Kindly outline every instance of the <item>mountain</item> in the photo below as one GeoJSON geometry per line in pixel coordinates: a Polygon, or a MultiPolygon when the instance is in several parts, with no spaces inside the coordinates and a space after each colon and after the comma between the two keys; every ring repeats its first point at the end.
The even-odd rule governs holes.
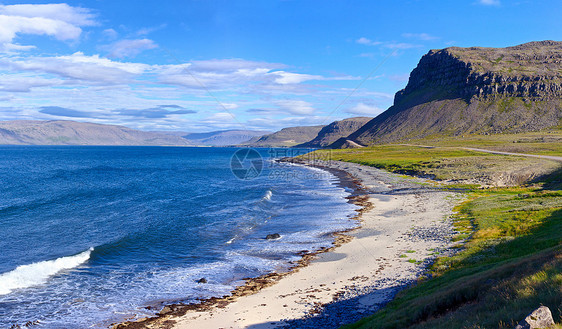
{"type": "Polygon", "coordinates": [[[241,144],[249,141],[255,137],[260,137],[267,134],[271,134],[271,131],[263,131],[241,130],[226,130],[224,131],[216,131],[205,133],[188,133],[183,135],[182,137],[188,140],[191,144],[205,146],[224,146],[241,144]]]}
{"type": "Polygon", "coordinates": [[[366,146],[364,145],[358,144],[358,143],[352,140],[345,137],[343,137],[333,142],[335,143],[330,144],[327,148],[338,149],[360,148],[362,148],[366,146]]]}
{"type": "Polygon", "coordinates": [[[297,145],[296,147],[311,148],[320,148],[325,147],[333,143],[342,137],[346,137],[352,133],[356,131],[373,118],[371,117],[355,117],[337,121],[335,121],[326,126],[323,127],[315,138],[305,143],[297,145]]]}
{"type": "Polygon", "coordinates": [[[182,137],[152,132],[145,132],[121,126],[78,122],[70,121],[36,121],[19,120],[15,121],[6,121],[0,122],[0,144],[33,145],[151,145],[174,146],[188,146],[191,144],[182,137]]]}
{"type": "Polygon", "coordinates": [[[290,147],[310,141],[315,138],[324,126],[321,125],[317,126],[302,126],[285,128],[277,132],[259,137],[256,137],[246,143],[241,144],[241,146],[258,147],[290,147]]]}
{"type": "Polygon", "coordinates": [[[435,135],[458,136],[467,133],[490,134],[508,132],[512,133],[539,130],[560,125],[562,118],[562,42],[543,41],[528,43],[508,48],[488,48],[476,47],[468,48],[452,47],[440,50],[432,50],[422,57],[416,68],[411,72],[407,86],[396,94],[393,106],[349,136],[348,139],[364,145],[375,143],[392,142],[435,135]]]}

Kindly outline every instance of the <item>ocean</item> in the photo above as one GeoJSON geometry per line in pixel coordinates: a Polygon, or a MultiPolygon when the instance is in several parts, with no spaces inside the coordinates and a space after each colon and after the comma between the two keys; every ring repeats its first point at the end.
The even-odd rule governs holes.
{"type": "Polygon", "coordinates": [[[125,319],[152,315],[159,310],[148,307],[176,302],[187,303],[227,294],[246,278],[285,270],[300,259],[299,253],[331,246],[333,239],[331,233],[356,227],[358,223],[354,220],[357,208],[346,199],[350,192],[337,184],[337,178],[328,172],[317,169],[273,162],[272,158],[304,152],[296,150],[164,147],[40,146],[0,146],[0,328],[29,323],[38,328],[103,328],[125,319]],[[265,239],[267,234],[281,234],[279,239],[265,239]],[[208,283],[197,283],[203,277],[208,283]]]}

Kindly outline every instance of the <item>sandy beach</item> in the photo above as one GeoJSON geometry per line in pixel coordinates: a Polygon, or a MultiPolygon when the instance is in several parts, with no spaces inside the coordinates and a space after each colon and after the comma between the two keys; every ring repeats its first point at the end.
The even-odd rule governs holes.
{"type": "Polygon", "coordinates": [[[395,294],[418,278],[437,253],[447,252],[451,245],[452,228],[450,217],[457,195],[437,189],[425,180],[400,176],[370,167],[349,163],[330,161],[316,164],[346,173],[360,183],[361,191],[367,201],[359,218],[362,227],[346,233],[340,239],[346,242],[327,252],[319,253],[306,260],[307,266],[300,266],[290,273],[274,278],[273,283],[264,284],[250,293],[246,289],[236,297],[214,300],[206,307],[189,307],[173,306],[163,310],[159,318],[135,324],[128,324],[127,328],[175,328],[180,329],[203,328],[336,328],[344,324],[351,323],[375,311],[392,299],[395,294]]]}

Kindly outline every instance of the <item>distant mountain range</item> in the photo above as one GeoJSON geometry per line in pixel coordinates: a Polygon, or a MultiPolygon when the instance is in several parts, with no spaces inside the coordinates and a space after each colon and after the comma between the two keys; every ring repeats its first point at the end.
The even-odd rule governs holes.
{"type": "Polygon", "coordinates": [[[187,140],[181,137],[166,134],[151,132],[146,132],[115,125],[107,125],[69,121],[21,121],[8,121],[0,122],[0,144],[31,145],[138,145],[187,146],[191,145],[187,140]]]}
{"type": "Polygon", "coordinates": [[[226,146],[261,147],[289,147],[299,145],[303,147],[324,147],[339,137],[346,136],[352,131],[371,118],[350,118],[324,126],[306,126],[285,128],[277,132],[244,130],[228,130],[203,133],[192,133],[177,131],[166,132],[142,131],[121,126],[69,121],[31,121],[21,120],[0,122],[0,145],[120,145],[175,146],[212,146],[217,147],[226,146]]]}
{"type": "Polygon", "coordinates": [[[206,133],[170,132],[142,131],[121,126],[69,121],[44,121],[16,120],[0,122],[0,145],[106,145],[132,145],[163,146],[223,146],[234,145],[246,142],[255,137],[270,133],[269,131],[234,130],[218,131],[206,133]]]}
{"type": "Polygon", "coordinates": [[[326,147],[343,137],[345,137],[356,131],[373,118],[371,117],[355,117],[337,121],[335,121],[325,126],[320,130],[315,138],[304,143],[295,146],[297,147],[308,148],[321,148],[326,147]]]}
{"type": "Polygon", "coordinates": [[[304,126],[284,128],[277,132],[259,137],[256,137],[246,143],[242,144],[242,146],[257,147],[291,147],[311,140],[315,138],[324,126],[304,126]]]}
{"type": "Polygon", "coordinates": [[[228,146],[240,144],[250,141],[253,137],[260,137],[267,134],[271,134],[271,131],[263,131],[241,130],[227,130],[223,131],[217,131],[205,133],[189,133],[181,136],[195,145],[212,146],[228,146]]]}

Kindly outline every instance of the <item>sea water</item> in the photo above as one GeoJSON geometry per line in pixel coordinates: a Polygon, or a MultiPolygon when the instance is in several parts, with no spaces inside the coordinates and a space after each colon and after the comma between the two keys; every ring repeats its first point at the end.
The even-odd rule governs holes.
{"type": "Polygon", "coordinates": [[[357,207],[347,201],[348,191],[337,185],[337,178],[327,172],[301,166],[284,165],[271,161],[271,156],[287,153],[263,149],[257,150],[260,164],[253,172],[232,170],[237,149],[223,148],[52,146],[0,146],[0,328],[32,323],[39,328],[103,328],[125,319],[152,315],[159,310],[149,306],[178,302],[196,302],[200,299],[226,295],[246,278],[284,270],[300,258],[300,253],[330,246],[334,239],[330,233],[355,227],[357,223],[352,218],[357,207]],[[266,235],[279,232],[281,239],[267,240],[266,235]],[[197,283],[203,277],[208,283],[197,283]]]}

